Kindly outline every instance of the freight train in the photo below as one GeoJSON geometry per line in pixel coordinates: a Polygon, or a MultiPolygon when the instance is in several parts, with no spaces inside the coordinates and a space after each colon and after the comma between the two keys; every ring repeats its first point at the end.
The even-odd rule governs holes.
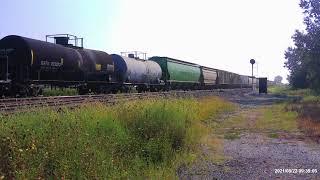
{"type": "Polygon", "coordinates": [[[213,68],[203,66],[189,62],[166,57],[155,56],[146,60],[135,57],[130,53],[128,57],[115,54],[109,54],[102,51],[87,49],[83,48],[82,38],[66,34],[46,36],[46,41],[42,41],[14,35],[7,36],[0,40],[0,97],[15,97],[36,96],[41,94],[43,87],[47,86],[68,87],[78,88],[79,94],[96,93],[105,93],[126,92],[135,89],[140,92],[147,91],[165,91],[177,89],[182,90],[211,89],[216,88],[246,88],[251,87],[252,83],[258,84],[257,78],[253,77],[241,75],[213,68]],[[48,38],[53,38],[55,42],[48,42],[48,38]],[[78,46],[80,39],[82,45],[78,46]]]}

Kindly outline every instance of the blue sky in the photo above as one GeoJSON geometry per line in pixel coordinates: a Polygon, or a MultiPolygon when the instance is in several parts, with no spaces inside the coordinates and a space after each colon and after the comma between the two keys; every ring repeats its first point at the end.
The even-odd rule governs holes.
{"type": "Polygon", "coordinates": [[[302,12],[298,5],[300,0],[230,0],[226,1],[216,0],[77,0],[54,0],[50,1],[38,0],[1,0],[0,9],[1,18],[0,23],[0,38],[11,34],[15,34],[37,39],[44,40],[46,34],[66,33],[73,34],[85,38],[85,47],[93,49],[103,50],[109,53],[118,53],[122,51],[134,50],[145,51],[150,56],[154,55],[167,56],[194,62],[199,64],[247,75],[251,74],[250,59],[255,57],[259,67],[255,66],[255,74],[273,79],[276,75],[287,76],[288,72],[283,66],[285,60],[283,54],[287,47],[293,44],[291,38],[295,29],[303,29],[302,18],[302,12]]]}
{"type": "Polygon", "coordinates": [[[111,46],[111,42],[108,40],[112,34],[112,23],[116,21],[119,5],[118,1],[92,0],[81,0],[77,1],[69,0],[54,0],[50,1],[42,0],[1,0],[0,7],[1,20],[0,21],[0,37],[3,37],[7,35],[13,34],[44,40],[46,34],[70,33],[85,38],[85,46],[88,47],[98,49],[104,49],[111,46]]]}

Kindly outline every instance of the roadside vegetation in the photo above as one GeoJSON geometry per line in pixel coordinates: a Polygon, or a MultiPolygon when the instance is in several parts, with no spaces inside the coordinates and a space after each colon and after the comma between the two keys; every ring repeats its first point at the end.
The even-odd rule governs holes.
{"type": "Polygon", "coordinates": [[[75,109],[62,108],[58,110],[45,108],[32,112],[0,117],[0,179],[46,179],[50,178],[59,179],[99,179],[122,178],[143,178],[168,179],[175,178],[177,167],[190,163],[196,159],[198,155],[199,146],[212,130],[205,124],[205,120],[225,112],[234,110],[234,105],[216,97],[211,97],[204,99],[179,99],[171,100],[155,99],[126,102],[112,106],[108,106],[101,104],[87,104],[75,109]]]}
{"type": "Polygon", "coordinates": [[[278,95],[293,96],[298,98],[298,101],[288,102],[284,105],[286,112],[295,112],[297,115],[297,126],[299,130],[303,132],[306,136],[319,142],[320,132],[320,110],[319,106],[320,100],[320,95],[318,91],[310,89],[294,89],[287,87],[281,87],[273,87],[269,88],[270,92],[278,95]]]}
{"type": "Polygon", "coordinates": [[[232,114],[226,118],[222,120],[213,120],[211,123],[213,127],[215,133],[218,137],[231,140],[239,138],[246,133],[266,133],[266,135],[270,137],[277,136],[277,132],[282,132],[289,133],[296,132],[298,129],[297,113],[293,111],[288,111],[285,104],[277,104],[279,105],[266,106],[257,108],[253,108],[248,110],[240,110],[236,114],[232,114]]]}
{"type": "Polygon", "coordinates": [[[268,87],[268,93],[279,95],[296,96],[310,96],[315,94],[315,92],[310,89],[296,89],[292,88],[289,86],[282,86],[274,85],[276,86],[272,86],[268,87]]]}
{"type": "Polygon", "coordinates": [[[314,90],[320,93],[320,66],[319,62],[320,42],[320,0],[300,0],[300,6],[303,12],[304,16],[303,22],[306,28],[302,30],[296,30],[292,38],[294,45],[288,48],[285,53],[285,57],[287,60],[285,63],[285,67],[287,67],[290,73],[289,80],[291,86],[295,88],[309,88],[314,90]]]}
{"type": "MultiPolygon", "coordinates": [[[[230,157],[226,156],[223,148],[226,141],[231,141],[235,140],[252,133],[257,133],[265,136],[271,138],[277,138],[283,135],[296,135],[299,131],[298,114],[294,111],[290,111],[286,108],[286,104],[278,104],[274,105],[262,106],[255,108],[246,108],[236,107],[235,110],[218,117],[208,119],[206,122],[212,130],[212,134],[208,137],[206,143],[204,144],[205,148],[205,152],[210,152],[209,156],[209,160],[215,164],[223,165],[230,157]]],[[[208,160],[205,156],[203,160],[208,160]]]]}
{"type": "Polygon", "coordinates": [[[289,86],[270,86],[272,87],[268,87],[268,92],[272,94],[286,96],[291,96],[296,97],[302,101],[300,102],[320,102],[320,96],[319,92],[316,91],[311,89],[294,89],[289,86]]]}
{"type": "Polygon", "coordinates": [[[319,62],[320,42],[320,1],[316,0],[300,0],[300,6],[303,11],[305,28],[303,31],[297,29],[292,37],[294,46],[288,48],[285,53],[285,57],[287,60],[285,63],[285,67],[287,67],[290,73],[290,75],[288,79],[291,86],[296,89],[300,87],[300,90],[281,91],[285,94],[289,95],[294,94],[303,98],[298,102],[290,103],[288,108],[299,113],[299,127],[308,136],[319,139],[320,135],[320,110],[319,106],[320,100],[320,66],[319,62]]]}
{"type": "Polygon", "coordinates": [[[272,132],[295,132],[298,130],[297,121],[297,113],[293,111],[288,111],[285,104],[279,104],[277,105],[272,105],[272,106],[259,109],[257,111],[261,113],[261,115],[257,120],[255,124],[255,127],[258,131],[263,130],[261,131],[272,132]]]}

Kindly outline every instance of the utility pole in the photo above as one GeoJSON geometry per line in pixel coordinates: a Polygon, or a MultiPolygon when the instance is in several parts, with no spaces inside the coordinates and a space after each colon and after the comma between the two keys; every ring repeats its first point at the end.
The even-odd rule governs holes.
{"type": "Polygon", "coordinates": [[[254,82],[253,69],[253,65],[255,64],[255,60],[253,59],[251,59],[250,62],[252,66],[252,90],[254,90],[254,82]]]}
{"type": "Polygon", "coordinates": [[[257,68],[256,66],[257,70],[256,68],[257,72],[256,75],[258,79],[259,75],[259,71],[258,70],[259,66],[259,62],[257,60],[256,64],[257,68]]]}

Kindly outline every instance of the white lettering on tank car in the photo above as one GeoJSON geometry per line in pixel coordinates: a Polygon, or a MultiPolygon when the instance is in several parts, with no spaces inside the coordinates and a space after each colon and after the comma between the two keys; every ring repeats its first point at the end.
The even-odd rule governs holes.
{"type": "Polygon", "coordinates": [[[56,67],[61,67],[63,64],[63,62],[53,62],[45,61],[41,61],[41,66],[45,66],[56,67]]]}

